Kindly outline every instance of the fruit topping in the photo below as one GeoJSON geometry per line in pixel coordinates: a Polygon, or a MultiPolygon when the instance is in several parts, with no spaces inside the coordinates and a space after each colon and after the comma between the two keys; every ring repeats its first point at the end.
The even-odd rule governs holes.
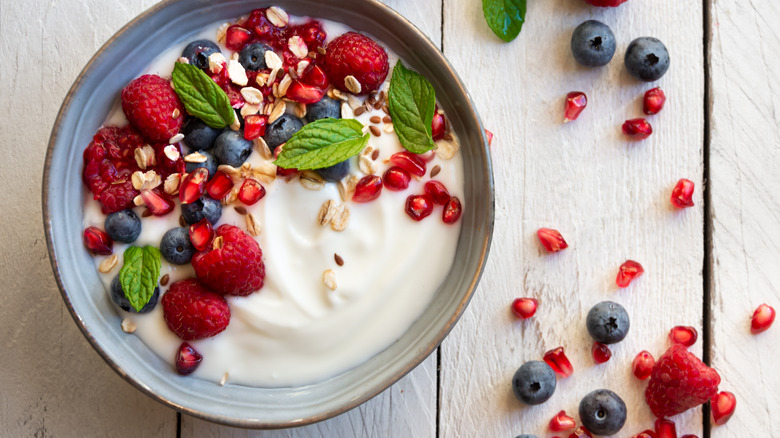
{"type": "Polygon", "coordinates": [[[658,39],[651,37],[641,37],[632,41],[626,50],[624,61],[626,68],[631,75],[640,80],[647,82],[658,80],[665,74],[669,67],[670,63],[669,54],[664,44],[658,39]]]}
{"type": "Polygon", "coordinates": [[[697,331],[694,327],[688,326],[675,326],[670,330],[669,335],[669,339],[674,343],[682,345],[686,347],[692,346],[696,341],[698,337],[697,331]]]}
{"type": "Polygon", "coordinates": [[[677,438],[677,435],[675,423],[669,420],[660,418],[655,421],[655,436],[658,438],[677,438]]]}
{"type": "Polygon", "coordinates": [[[444,184],[438,181],[434,180],[430,180],[425,183],[424,187],[425,193],[429,195],[437,205],[445,205],[449,201],[451,197],[449,193],[444,184]]]}
{"type": "Polygon", "coordinates": [[[171,86],[170,81],[155,75],[144,75],[132,81],[121,92],[121,102],[123,111],[130,123],[148,140],[155,142],[168,142],[171,138],[178,134],[183,122],[184,109],[178,97],[171,86]]]}
{"type": "Polygon", "coordinates": [[[632,371],[635,376],[636,377],[641,380],[644,380],[650,377],[652,371],[655,364],[655,358],[647,351],[643,350],[635,357],[632,363],[632,371]]]}
{"type": "Polygon", "coordinates": [[[443,222],[447,224],[453,224],[458,221],[462,213],[462,206],[460,200],[456,197],[453,196],[445,205],[443,210],[442,217],[443,222]]]}
{"type": "Polygon", "coordinates": [[[176,265],[183,265],[189,263],[196,250],[191,242],[188,228],[180,227],[168,230],[163,236],[160,243],[160,251],[162,256],[169,262],[176,265]]]}
{"type": "Polygon", "coordinates": [[[615,393],[606,389],[599,389],[591,392],[582,399],[579,406],[579,415],[584,427],[589,431],[598,435],[613,435],[620,431],[625,423],[627,416],[627,411],[626,406],[622,399],[615,393]]]}
{"type": "Polygon", "coordinates": [[[266,190],[258,181],[252,178],[246,178],[242,184],[237,195],[237,199],[246,205],[253,205],[265,196],[266,190]]]}
{"type": "Polygon", "coordinates": [[[751,333],[756,334],[760,333],[768,329],[774,322],[776,315],[774,308],[766,304],[762,304],[754,311],[751,322],[751,333]]]}
{"type": "Polygon", "coordinates": [[[545,228],[541,228],[537,231],[537,235],[541,243],[548,252],[557,252],[562,250],[568,247],[568,245],[561,235],[559,231],[553,229],[545,228]]]}
{"type": "Polygon", "coordinates": [[[209,172],[207,168],[200,167],[185,176],[182,180],[179,187],[179,198],[182,204],[188,204],[197,201],[204,194],[207,182],[209,178],[209,172]]]}
{"type": "Polygon", "coordinates": [[[607,362],[612,357],[612,353],[608,346],[595,341],[592,346],[591,351],[595,363],[600,364],[607,362]]]}
{"type": "Polygon", "coordinates": [[[382,187],[383,186],[381,178],[375,175],[367,175],[359,180],[352,198],[352,201],[362,203],[369,202],[378,198],[381,193],[382,187]]]}
{"type": "Polygon", "coordinates": [[[324,64],[324,69],[331,83],[340,90],[357,94],[365,94],[378,89],[385,80],[389,69],[387,52],[377,43],[364,35],[353,32],[347,32],[337,37],[328,44],[324,64]]]}
{"type": "Polygon", "coordinates": [[[563,347],[559,347],[546,352],[543,356],[544,362],[548,364],[557,374],[564,378],[571,376],[573,373],[573,366],[565,354],[563,347]]]}
{"type": "Polygon", "coordinates": [[[574,58],[579,64],[590,67],[604,66],[610,62],[615,52],[616,46],[616,41],[613,33],[607,24],[594,20],[588,20],[581,24],[573,31],[570,44],[572,53],[574,58]]]}
{"type": "Polygon", "coordinates": [[[244,138],[247,140],[254,140],[258,138],[264,136],[267,124],[268,116],[264,115],[248,115],[244,120],[244,138]]]}
{"type": "Polygon", "coordinates": [[[266,51],[273,50],[270,46],[257,43],[249,44],[240,50],[238,61],[247,71],[255,71],[262,70],[267,68],[265,57],[266,51]]]}
{"type": "Polygon", "coordinates": [[[337,164],[316,170],[316,171],[325,181],[332,182],[337,182],[341,180],[349,174],[350,169],[350,165],[348,159],[337,164]]]}
{"type": "Polygon", "coordinates": [[[168,290],[162,297],[163,315],[167,327],[181,339],[186,341],[203,339],[215,336],[226,329],[230,320],[230,309],[224,297],[211,291],[195,279],[188,279],[175,282],[171,284],[168,290]]]}
{"type": "Polygon", "coordinates": [[[576,428],[573,433],[569,435],[569,438],[583,438],[585,437],[592,438],[591,434],[585,427],[581,426],[577,428],[576,428]]]}
{"type": "Polygon", "coordinates": [[[187,342],[183,342],[180,346],[176,356],[176,360],[175,361],[177,372],[182,375],[188,375],[195,371],[201,363],[203,356],[199,353],[187,342]]]}
{"type": "Polygon", "coordinates": [[[199,280],[216,292],[225,295],[245,296],[261,288],[265,274],[265,268],[262,259],[262,252],[258,244],[254,239],[239,228],[231,225],[222,225],[216,229],[216,235],[212,247],[196,253],[192,259],[192,265],[199,280]]]}
{"type": "Polygon", "coordinates": [[[128,209],[109,214],[106,218],[104,225],[107,234],[115,241],[130,243],[135,241],[141,233],[141,220],[133,210],[128,209]]]}
{"type": "Polygon", "coordinates": [[[718,425],[723,425],[730,419],[734,412],[736,407],[736,399],[733,393],[725,391],[723,391],[711,398],[711,407],[713,422],[718,425]]]}
{"type": "Polygon", "coordinates": [[[104,231],[94,226],[91,226],[85,229],[83,238],[85,246],[93,253],[99,255],[110,255],[113,251],[113,241],[109,235],[104,231]]]}
{"type": "Polygon", "coordinates": [[[432,140],[437,141],[445,137],[444,136],[447,128],[447,123],[445,117],[440,111],[436,110],[433,115],[432,124],[432,140]]]}
{"type": "Polygon", "coordinates": [[[119,275],[114,277],[111,283],[110,290],[110,294],[112,299],[123,311],[133,313],[147,313],[154,309],[158,301],[159,295],[159,287],[155,288],[149,301],[138,311],[132,306],[123,289],[121,284],[119,275]]]}
{"type": "Polygon", "coordinates": [[[646,430],[634,436],[633,438],[657,438],[657,436],[654,430],[646,430]]]}
{"type": "MultiPolygon", "coordinates": [[[[263,137],[269,148],[273,151],[280,145],[285,143],[297,132],[303,127],[304,123],[298,118],[289,114],[284,114],[276,120],[268,125],[264,136],[263,137]]],[[[251,150],[251,142],[250,144],[250,152],[251,150]]]]}
{"type": "Polygon", "coordinates": [[[587,105],[587,96],[582,92],[571,92],[567,94],[565,103],[564,116],[564,124],[577,119],[587,105]]]}
{"type": "Polygon", "coordinates": [[[239,168],[251,154],[253,149],[253,142],[244,138],[243,134],[239,131],[225,130],[216,138],[213,154],[220,164],[224,164],[229,165],[235,168],[239,168]]]}
{"type": "Polygon", "coordinates": [[[163,197],[155,191],[146,189],[141,191],[140,195],[144,203],[153,216],[163,216],[171,212],[174,208],[174,203],[171,201],[163,197]]]}
{"type": "Polygon", "coordinates": [[[538,305],[538,301],[533,298],[517,298],[512,302],[511,309],[513,314],[519,319],[527,319],[533,317],[536,312],[538,305]]]}
{"type": "Polygon", "coordinates": [[[225,43],[228,49],[236,51],[241,51],[253,38],[252,32],[238,25],[232,25],[226,30],[225,43]]]}
{"type": "Polygon", "coordinates": [[[567,415],[565,411],[561,410],[556,416],[552,418],[549,424],[550,430],[557,432],[575,429],[576,425],[575,419],[567,415]]]}
{"type": "Polygon", "coordinates": [[[631,282],[635,279],[641,276],[644,272],[642,265],[635,261],[631,260],[627,260],[619,267],[619,271],[617,275],[616,282],[617,286],[623,288],[628,287],[631,282]]]}
{"type": "Polygon", "coordinates": [[[195,249],[199,251],[203,251],[211,244],[213,237],[213,228],[210,222],[205,218],[197,223],[190,226],[189,229],[189,239],[195,249]]]}
{"type": "Polygon", "coordinates": [[[185,48],[182,53],[182,57],[187,58],[190,64],[194,65],[204,72],[209,73],[209,56],[215,53],[221,53],[221,50],[215,42],[209,40],[203,39],[190,42],[185,48]]]}
{"type": "Polygon", "coordinates": [[[213,154],[207,151],[196,151],[198,152],[188,155],[185,159],[185,167],[186,173],[194,173],[197,169],[202,168],[208,171],[208,177],[209,179],[216,174],[219,164],[213,154]]]}
{"type": "Polygon", "coordinates": [[[421,195],[410,195],[406,200],[405,211],[409,217],[416,221],[420,221],[431,214],[433,210],[434,202],[432,198],[426,194],[421,195]]]}
{"type": "Polygon", "coordinates": [[[588,3],[594,6],[605,7],[615,7],[627,1],[628,0],[584,0],[588,3]]]}
{"type": "Polygon", "coordinates": [[[692,198],[694,190],[694,182],[684,178],[679,180],[673,189],[670,200],[674,206],[681,209],[694,206],[692,198]]]}
{"type": "Polygon", "coordinates": [[[656,87],[647,91],[644,96],[643,103],[643,110],[644,114],[648,115],[652,115],[656,114],[662,110],[666,100],[665,94],[660,87],[656,87]]]}
{"type": "Polygon", "coordinates": [[[556,380],[554,371],[546,363],[539,361],[529,361],[522,365],[515,373],[512,382],[513,391],[517,399],[528,405],[537,405],[545,402],[552,396],[556,388],[556,380]]]}
{"type": "Polygon", "coordinates": [[[398,166],[392,166],[383,174],[383,182],[386,189],[393,191],[402,191],[408,187],[411,179],[411,177],[407,171],[398,166]]]}
{"type": "Polygon", "coordinates": [[[341,103],[326,96],[317,102],[307,105],[307,111],[305,117],[306,121],[310,123],[323,118],[332,118],[341,119],[341,103]]]}
{"type": "Polygon", "coordinates": [[[588,313],[586,320],[587,329],[589,333],[594,340],[603,344],[613,344],[622,341],[628,333],[630,326],[630,321],[629,316],[625,308],[621,305],[615,302],[609,301],[604,301],[595,305],[588,313]]]}
{"type": "Polygon", "coordinates": [[[622,126],[622,130],[624,134],[635,140],[642,140],[648,138],[652,133],[652,127],[646,119],[642,118],[638,118],[634,119],[626,120],[622,126]]]}
{"type": "Polygon", "coordinates": [[[199,199],[190,203],[181,205],[181,214],[187,224],[194,224],[205,218],[212,224],[216,224],[220,219],[222,212],[222,207],[221,202],[205,195],[199,199]]]}
{"type": "Polygon", "coordinates": [[[221,171],[217,171],[207,184],[206,187],[206,191],[212,199],[220,200],[228,194],[234,186],[232,179],[225,173],[221,171]]]}
{"type": "Polygon", "coordinates": [[[424,176],[426,172],[426,164],[418,155],[408,151],[403,151],[391,155],[390,160],[391,163],[402,168],[411,174],[420,177],[424,176]]]}

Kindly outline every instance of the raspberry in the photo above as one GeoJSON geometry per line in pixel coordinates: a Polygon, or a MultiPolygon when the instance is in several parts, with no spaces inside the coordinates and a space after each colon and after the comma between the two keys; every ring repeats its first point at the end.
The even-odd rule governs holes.
{"type": "Polygon", "coordinates": [[[129,208],[134,207],[133,200],[140,193],[132,186],[131,176],[129,171],[119,172],[117,182],[117,183],[110,184],[100,195],[98,199],[101,205],[102,213],[109,214],[129,208]],[[120,183],[118,181],[121,181],[120,177],[125,180],[120,183]]]}
{"type": "Polygon", "coordinates": [[[230,320],[230,309],[224,297],[209,290],[195,279],[176,281],[163,296],[161,300],[163,308],[163,315],[167,327],[180,338],[185,341],[202,339],[215,336],[226,329],[230,320]]]}
{"type": "Polygon", "coordinates": [[[595,6],[604,7],[614,7],[618,6],[628,0],[584,0],[588,3],[595,6]]]}
{"type": "Polygon", "coordinates": [[[646,400],[652,412],[659,418],[672,416],[704,403],[717,394],[720,377],[717,372],[702,362],[682,345],[677,344],[669,348],[658,360],[652,371],[650,381],[645,393],[646,400]]]}
{"type": "Polygon", "coordinates": [[[222,225],[214,231],[216,235],[213,246],[195,254],[192,259],[192,265],[198,279],[218,293],[226,295],[246,296],[262,287],[265,271],[262,259],[262,250],[254,239],[239,228],[231,225],[222,225]]]}
{"type": "Polygon", "coordinates": [[[389,68],[387,52],[378,43],[363,35],[353,32],[347,32],[329,43],[325,59],[324,68],[330,82],[342,91],[354,92],[345,85],[345,78],[352,75],[360,84],[360,92],[354,94],[366,94],[379,88],[386,78],[389,68]]]}
{"type": "Polygon", "coordinates": [[[123,111],[132,125],[141,132],[146,139],[155,142],[165,142],[178,133],[183,121],[184,109],[178,97],[171,86],[169,81],[156,75],[144,75],[134,80],[123,89],[121,94],[122,106],[123,111]]]}

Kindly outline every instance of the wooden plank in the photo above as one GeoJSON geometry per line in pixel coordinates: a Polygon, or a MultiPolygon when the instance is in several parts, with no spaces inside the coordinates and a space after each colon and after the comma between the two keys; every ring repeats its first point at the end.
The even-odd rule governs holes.
{"type": "MultiPolygon", "coordinates": [[[[221,437],[219,438],[256,436],[269,437],[345,437],[349,436],[372,437],[386,437],[390,436],[409,437],[434,437],[436,432],[436,355],[433,354],[403,379],[373,399],[357,408],[336,418],[312,425],[299,428],[276,431],[249,431],[212,424],[186,415],[182,416],[182,437],[221,437]]],[[[383,2],[398,11],[423,31],[438,46],[441,42],[441,0],[421,2],[407,2],[400,0],[387,0],[383,2]]]]}
{"type": "Polygon", "coordinates": [[[63,303],[52,275],[43,234],[40,203],[41,169],[51,127],[62,100],[76,76],[102,43],[131,18],[155,2],[151,0],[105,2],[93,0],[52,2],[44,0],[1,3],[0,8],[0,39],[6,51],[5,61],[0,64],[0,80],[4,85],[0,100],[3,116],[0,120],[0,146],[6,157],[0,164],[0,179],[5,187],[17,187],[0,196],[0,208],[6,225],[0,231],[2,246],[13,250],[0,253],[0,277],[3,283],[4,298],[0,318],[0,336],[3,353],[0,357],[0,428],[3,436],[175,436],[177,424],[175,412],[153,401],[117,376],[93,350],[74,323],[63,303]]]}
{"type": "MultiPolygon", "coordinates": [[[[497,39],[485,25],[479,1],[449,0],[445,2],[443,42],[445,53],[467,84],[487,128],[496,134],[492,148],[496,186],[496,224],[489,262],[478,291],[467,312],[442,346],[440,436],[513,436],[525,432],[547,437],[547,423],[561,409],[576,417],[580,398],[601,386],[618,392],[628,405],[628,422],[618,436],[629,436],[651,427],[654,419],[643,399],[645,384],[632,377],[630,367],[635,354],[646,348],[657,357],[667,348],[666,334],[674,324],[702,326],[703,215],[700,189],[703,171],[703,32],[701,3],[668,0],[630,1],[617,8],[594,8],[579,0],[528,2],[527,22],[517,41],[506,44],[497,39]],[[559,381],[556,394],[544,405],[524,408],[512,395],[511,380],[516,369],[527,360],[540,360],[544,352],[562,345],[575,368],[574,376],[559,381]],[[609,299],[625,305],[633,323],[627,339],[613,347],[613,359],[604,365],[594,366],[590,351],[592,342],[585,329],[585,315],[595,303],[609,299]],[[619,41],[616,55],[608,67],[592,69],[576,65],[569,50],[572,29],[589,18],[608,23],[619,41]],[[653,35],[665,42],[673,57],[670,71],[656,84],[643,84],[629,77],[621,60],[632,38],[653,35]],[[669,98],[663,113],[650,118],[656,132],[644,142],[628,142],[619,131],[624,120],[641,116],[641,95],[655,85],[661,85],[669,98]],[[697,182],[696,207],[676,212],[669,203],[670,190],[681,176],[697,182]],[[548,256],[540,246],[534,232],[541,227],[559,228],[571,247],[560,253],[548,256]],[[577,90],[587,92],[591,104],[577,121],[562,125],[565,93],[577,90]],[[618,266],[628,258],[642,262],[647,273],[626,290],[619,290],[614,283],[618,266]],[[522,296],[536,297],[541,302],[536,317],[526,322],[517,322],[508,310],[512,299],[522,296]]],[[[680,433],[702,434],[701,409],[675,417],[680,433]]],[[[701,355],[701,341],[692,350],[701,355]]]]}
{"type": "Polygon", "coordinates": [[[780,292],[776,275],[780,259],[780,235],[776,232],[780,218],[780,176],[777,172],[780,116],[776,109],[780,68],[776,58],[780,35],[775,24],[780,15],[780,6],[773,2],[747,5],[731,0],[712,2],[711,69],[712,110],[711,125],[710,172],[712,227],[712,261],[711,296],[712,328],[711,361],[723,378],[721,389],[733,392],[739,402],[733,418],[725,426],[713,426],[711,437],[775,435],[765,429],[780,411],[780,398],[777,394],[780,381],[777,365],[780,361],[780,329],[776,326],[757,337],[750,334],[750,317],[757,306],[765,302],[780,310],[780,292]]]}

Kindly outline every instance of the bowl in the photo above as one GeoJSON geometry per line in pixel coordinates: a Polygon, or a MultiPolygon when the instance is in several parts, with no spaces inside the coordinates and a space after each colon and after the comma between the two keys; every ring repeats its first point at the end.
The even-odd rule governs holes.
{"type": "Polygon", "coordinates": [[[284,388],[261,388],[227,384],[224,388],[215,383],[176,374],[172,367],[147,348],[136,336],[129,336],[120,330],[120,317],[107,298],[90,256],[81,242],[83,217],[81,208],[86,190],[81,178],[83,149],[100,126],[123,86],[140,74],[152,58],[172,44],[182,42],[204,26],[221,20],[232,20],[265,3],[242,0],[170,0],[159,3],[127,24],[96,53],[70,88],[54,124],[45,161],[43,184],[43,219],[52,267],[64,300],[77,325],[96,350],[119,375],[151,397],[186,414],[227,425],[254,428],[279,428],[303,425],[333,417],[355,407],[383,391],[423,361],[444,339],[465,309],[474,292],[486,262],[492,234],[494,213],[492,169],[486,139],[477,113],[465,87],[440,51],[413,25],[396,12],[375,0],[280,0],[275,2],[292,14],[317,17],[343,22],[358,30],[372,34],[397,53],[404,61],[431,81],[457,135],[461,139],[465,178],[465,213],[452,270],[425,311],[399,340],[366,362],[338,376],[316,384],[284,388]]]}

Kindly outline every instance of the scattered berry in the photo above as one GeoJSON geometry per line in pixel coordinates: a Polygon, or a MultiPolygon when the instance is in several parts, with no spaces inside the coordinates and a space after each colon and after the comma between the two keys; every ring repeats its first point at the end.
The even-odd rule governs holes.
{"type": "Polygon", "coordinates": [[[443,222],[447,224],[452,224],[458,221],[462,213],[462,207],[461,203],[458,198],[453,196],[445,205],[443,210],[442,217],[443,222]]]}
{"type": "Polygon", "coordinates": [[[211,198],[214,199],[219,200],[223,198],[230,192],[234,185],[232,178],[222,171],[217,171],[207,184],[206,187],[206,191],[211,198]]]}
{"type": "Polygon", "coordinates": [[[162,297],[163,315],[167,327],[180,338],[185,341],[202,339],[212,337],[220,333],[226,329],[230,320],[230,309],[224,297],[211,291],[195,279],[188,279],[175,282],[171,284],[168,290],[162,297]]]}
{"type": "Polygon", "coordinates": [[[680,438],[698,438],[698,436],[693,434],[687,434],[685,435],[684,435],[680,438]]]}
{"type": "Polygon", "coordinates": [[[615,302],[609,301],[603,301],[592,307],[587,316],[586,321],[587,329],[592,338],[596,341],[605,344],[613,344],[622,341],[628,333],[630,326],[630,318],[625,308],[621,305],[615,302]]]}
{"type": "Polygon", "coordinates": [[[418,155],[408,151],[403,151],[393,154],[390,158],[391,163],[404,169],[411,174],[420,177],[424,176],[426,173],[426,164],[418,155]]]}
{"type": "Polygon", "coordinates": [[[346,84],[345,79],[351,75],[360,85],[360,91],[353,94],[365,94],[378,89],[387,76],[389,68],[387,53],[384,48],[370,38],[354,32],[347,32],[337,37],[328,44],[324,64],[324,68],[330,82],[342,91],[353,92],[346,84]]]}
{"type": "Polygon", "coordinates": [[[486,129],[485,130],[485,134],[487,138],[488,145],[489,147],[492,146],[492,143],[494,135],[492,132],[486,129]]]}
{"type": "Polygon", "coordinates": [[[655,421],[655,434],[657,438],[677,438],[677,435],[675,423],[669,420],[660,418],[655,421]]]}
{"type": "Polygon", "coordinates": [[[622,399],[615,393],[606,389],[598,389],[587,394],[581,401],[579,407],[579,415],[584,427],[589,431],[598,435],[612,435],[618,432],[624,426],[627,416],[627,411],[626,406],[622,399]]]}
{"type": "Polygon", "coordinates": [[[568,416],[565,411],[562,410],[550,421],[549,426],[550,430],[557,432],[569,430],[576,428],[576,423],[573,417],[568,416]]]}
{"type": "Polygon", "coordinates": [[[554,393],[556,386],[556,380],[554,371],[550,366],[540,361],[529,361],[522,365],[515,373],[512,382],[513,391],[518,400],[528,405],[538,405],[548,400],[554,393]]]}
{"type": "Polygon", "coordinates": [[[411,178],[410,174],[405,170],[398,166],[392,166],[383,174],[383,181],[384,185],[388,190],[395,191],[401,191],[408,188],[411,178]]]}
{"type": "Polygon", "coordinates": [[[162,256],[169,262],[176,265],[183,265],[189,263],[195,251],[195,249],[191,242],[188,229],[183,227],[179,227],[168,230],[163,236],[160,243],[160,251],[162,256]]]}
{"type": "Polygon", "coordinates": [[[568,245],[561,235],[559,231],[553,229],[545,228],[540,228],[537,232],[538,237],[545,249],[549,252],[557,252],[562,250],[568,247],[568,245]]]}
{"type": "Polygon", "coordinates": [[[371,201],[378,198],[381,193],[382,187],[382,179],[375,175],[367,175],[359,180],[356,186],[355,192],[353,195],[352,200],[355,202],[363,203],[371,201]]]}
{"type": "Polygon", "coordinates": [[[181,213],[186,223],[191,225],[196,223],[205,218],[212,224],[217,224],[222,214],[222,206],[220,201],[204,195],[199,199],[190,203],[181,205],[181,213]]]}
{"type": "Polygon", "coordinates": [[[254,140],[264,135],[267,126],[268,116],[264,115],[256,115],[248,115],[244,120],[244,138],[247,140],[254,140]]]}
{"type": "Polygon", "coordinates": [[[154,216],[163,216],[173,211],[175,204],[171,201],[163,197],[154,190],[141,190],[140,195],[145,205],[154,216]]]}
{"type": "Polygon", "coordinates": [[[595,363],[602,364],[608,361],[611,357],[612,353],[608,346],[598,342],[594,342],[591,350],[595,363]]]}
{"type": "Polygon", "coordinates": [[[208,151],[203,150],[197,152],[206,158],[206,160],[202,162],[195,162],[189,161],[185,162],[185,169],[187,173],[194,173],[197,169],[202,168],[208,171],[209,179],[217,173],[219,164],[216,158],[212,153],[208,151]]]}
{"type": "Polygon", "coordinates": [[[669,334],[669,338],[673,343],[682,345],[686,347],[690,347],[695,343],[698,337],[697,331],[694,327],[688,326],[675,326],[670,330],[669,334]]]}
{"type": "Polygon", "coordinates": [[[720,377],[714,369],[708,367],[682,345],[675,344],[666,351],[658,360],[652,372],[649,384],[645,392],[645,398],[652,412],[659,418],[667,417],[678,414],[708,401],[717,393],[720,377]]]}
{"type": "Polygon", "coordinates": [[[571,376],[573,373],[573,366],[565,354],[563,347],[559,347],[546,352],[543,356],[544,362],[548,364],[557,374],[564,378],[571,376]]]}
{"type": "Polygon", "coordinates": [[[190,117],[184,124],[182,128],[182,132],[185,136],[183,140],[183,143],[192,150],[198,151],[210,149],[214,146],[214,143],[221,131],[218,129],[210,127],[197,117],[190,117]]]}
{"type": "Polygon", "coordinates": [[[190,226],[189,229],[189,239],[195,249],[199,251],[203,251],[211,244],[213,237],[213,228],[210,222],[205,218],[197,223],[190,226]]]}
{"type": "Polygon", "coordinates": [[[774,308],[766,304],[762,304],[754,311],[751,322],[751,333],[756,334],[760,333],[768,329],[774,322],[776,315],[774,308]]]}
{"type": "Polygon", "coordinates": [[[341,180],[349,174],[350,168],[349,159],[341,162],[334,165],[316,170],[319,175],[326,181],[331,182],[337,182],[341,180]]]}
{"type": "Polygon", "coordinates": [[[433,115],[432,122],[432,140],[437,141],[443,138],[445,134],[447,126],[446,120],[443,114],[436,110],[433,115]]]}
{"type": "Polygon", "coordinates": [[[511,309],[513,314],[519,319],[527,319],[533,317],[536,312],[538,305],[538,301],[533,298],[516,298],[512,303],[511,309]]]}
{"type": "Polygon", "coordinates": [[[644,96],[643,103],[643,110],[644,114],[648,115],[652,115],[656,114],[662,110],[665,103],[666,99],[665,95],[663,91],[660,87],[656,87],[647,91],[644,96]]]}
{"type": "Polygon", "coordinates": [[[224,164],[229,165],[235,168],[239,168],[251,154],[253,149],[253,145],[252,141],[246,140],[240,131],[233,131],[228,129],[224,131],[217,137],[213,151],[214,155],[220,164],[224,164]]]}
{"type": "Polygon", "coordinates": [[[295,102],[306,104],[312,104],[321,101],[324,97],[326,92],[326,88],[322,88],[306,84],[305,84],[299,80],[294,80],[288,89],[285,97],[295,102]]]}
{"type": "Polygon", "coordinates": [[[657,438],[655,431],[651,430],[646,430],[642,432],[633,437],[634,438],[657,438]]]}
{"type": "Polygon", "coordinates": [[[736,399],[733,393],[725,391],[723,391],[711,398],[711,407],[713,422],[718,425],[723,425],[730,419],[734,412],[736,407],[736,399]]]}
{"type": "Polygon", "coordinates": [[[167,143],[169,139],[176,135],[181,127],[183,122],[184,109],[178,97],[171,86],[170,81],[155,75],[144,75],[132,81],[121,92],[121,102],[123,111],[130,123],[147,139],[151,141],[167,143]],[[174,113],[178,116],[173,117],[174,113]]]}
{"type": "Polygon", "coordinates": [[[235,51],[241,51],[253,38],[252,32],[238,25],[231,25],[226,31],[225,40],[225,44],[228,49],[235,51]]]}
{"type": "Polygon", "coordinates": [[[179,188],[179,198],[182,204],[188,204],[197,201],[205,192],[206,184],[209,178],[209,171],[205,168],[198,168],[186,175],[181,181],[179,188]]]}
{"type": "Polygon", "coordinates": [[[215,42],[204,39],[194,41],[188,44],[182,52],[182,56],[188,59],[190,64],[194,65],[204,72],[209,73],[209,56],[214,53],[222,53],[219,47],[215,42]]]}
{"type": "Polygon", "coordinates": [[[694,206],[692,198],[694,190],[694,182],[684,178],[679,180],[673,189],[670,200],[674,206],[680,209],[694,206]]]}
{"type": "Polygon", "coordinates": [[[258,244],[254,239],[239,228],[231,225],[222,225],[217,228],[213,247],[197,252],[192,259],[192,265],[199,280],[216,292],[226,295],[246,296],[262,288],[265,271],[261,250],[258,244]]]}
{"type": "Polygon", "coordinates": [[[641,276],[644,272],[642,265],[635,261],[631,260],[627,260],[619,267],[619,271],[617,275],[616,282],[617,286],[623,288],[628,287],[631,282],[635,279],[641,276]]]}
{"type": "Polygon", "coordinates": [[[133,242],[137,239],[141,232],[141,220],[132,210],[128,209],[109,214],[105,220],[104,226],[107,233],[114,241],[129,243],[133,242]]]}
{"type": "Polygon", "coordinates": [[[94,226],[90,226],[84,230],[84,243],[87,248],[88,249],[95,254],[100,255],[110,255],[113,251],[113,241],[109,235],[104,231],[94,226]]]}
{"type": "Polygon", "coordinates": [[[649,378],[651,374],[656,361],[654,357],[647,351],[643,350],[635,357],[632,363],[632,369],[633,373],[638,379],[643,380],[649,378]]]}
{"type": "Polygon", "coordinates": [[[246,178],[242,184],[237,195],[238,200],[247,205],[253,205],[265,196],[266,190],[258,181],[252,178],[246,178]]]}
{"type": "Polygon", "coordinates": [[[580,425],[571,435],[570,433],[569,438],[583,438],[585,437],[592,438],[592,436],[590,432],[584,427],[580,425]]]}
{"type": "Polygon", "coordinates": [[[587,105],[587,96],[582,92],[569,92],[566,97],[564,115],[564,124],[577,119],[587,105]]]}
{"type": "Polygon", "coordinates": [[[267,68],[265,58],[266,51],[273,51],[273,48],[267,45],[256,43],[249,44],[240,50],[238,61],[247,71],[255,71],[262,70],[267,68]]]}
{"type": "Polygon", "coordinates": [[[603,66],[609,63],[614,55],[616,48],[616,43],[614,35],[609,26],[601,22],[594,20],[588,20],[579,25],[572,33],[571,42],[571,50],[574,58],[579,64],[590,67],[594,67],[603,66]]]}
{"type": "Polygon", "coordinates": [[[424,187],[425,193],[429,195],[433,199],[435,203],[440,205],[444,205],[450,200],[451,196],[446,188],[443,183],[435,180],[430,180],[425,183],[424,187]]]}
{"type": "Polygon", "coordinates": [[[659,79],[665,74],[669,67],[670,63],[669,54],[664,44],[658,39],[651,37],[641,37],[632,41],[627,48],[624,60],[625,65],[629,73],[637,79],[647,82],[651,82],[659,79]]]}
{"type": "Polygon", "coordinates": [[[622,130],[624,134],[630,137],[635,140],[642,140],[648,138],[652,133],[652,127],[646,119],[642,118],[626,120],[622,126],[622,130]]]}
{"type": "Polygon", "coordinates": [[[434,202],[432,198],[426,194],[421,195],[410,195],[406,201],[405,211],[409,217],[416,221],[420,221],[431,214],[433,210],[434,202]]]}
{"type": "Polygon", "coordinates": [[[588,3],[594,6],[605,7],[615,7],[627,1],[628,0],[584,0],[588,3]]]}
{"type": "Polygon", "coordinates": [[[203,357],[187,342],[183,342],[180,346],[176,358],[176,368],[179,374],[184,375],[189,375],[197,369],[201,362],[203,357]]]}
{"type": "Polygon", "coordinates": [[[148,313],[156,306],[159,296],[159,287],[156,287],[147,304],[142,307],[140,311],[136,311],[128,299],[123,289],[118,274],[112,281],[110,288],[110,294],[112,299],[123,311],[133,313],[148,313]]]}
{"type": "Polygon", "coordinates": [[[267,126],[265,135],[263,137],[270,149],[273,151],[280,145],[285,143],[297,132],[304,126],[303,122],[298,118],[289,114],[285,114],[267,126]]]}
{"type": "Polygon", "coordinates": [[[341,105],[340,101],[337,101],[326,96],[317,102],[312,104],[307,105],[306,119],[310,123],[317,120],[325,118],[332,118],[341,119],[341,105]]]}

